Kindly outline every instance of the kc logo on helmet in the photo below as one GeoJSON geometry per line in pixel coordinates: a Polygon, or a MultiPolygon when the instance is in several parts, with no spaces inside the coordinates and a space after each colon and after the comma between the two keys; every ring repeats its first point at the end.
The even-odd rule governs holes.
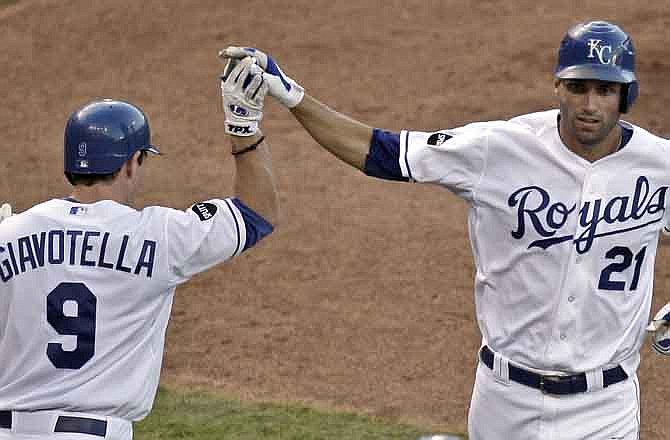
{"type": "Polygon", "coordinates": [[[588,39],[589,53],[586,58],[593,59],[597,57],[601,64],[614,64],[615,59],[612,55],[612,45],[601,45],[602,40],[598,39],[588,39]]]}

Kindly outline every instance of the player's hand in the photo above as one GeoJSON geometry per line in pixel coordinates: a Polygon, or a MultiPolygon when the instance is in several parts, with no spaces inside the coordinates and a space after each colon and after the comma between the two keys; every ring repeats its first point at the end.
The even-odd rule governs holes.
{"type": "Polygon", "coordinates": [[[298,105],[304,97],[304,88],[284,73],[274,59],[267,54],[257,49],[244,47],[230,46],[219,52],[219,57],[227,63],[223,76],[227,76],[238,62],[246,57],[252,57],[256,59],[259,66],[265,71],[263,76],[269,87],[269,94],[278,100],[288,108],[292,108],[298,105]]]}
{"type": "Polygon", "coordinates": [[[670,356],[670,302],[660,309],[658,313],[654,317],[646,330],[651,333],[651,339],[652,347],[656,353],[667,356],[670,356]]]}
{"type": "Polygon", "coordinates": [[[223,105],[225,116],[225,131],[231,135],[242,136],[251,136],[259,130],[259,124],[262,118],[264,99],[268,90],[268,83],[263,79],[262,71],[255,63],[253,58],[248,57],[239,61],[230,71],[224,80],[222,74],[221,85],[223,105]]]}
{"type": "Polygon", "coordinates": [[[10,204],[6,203],[4,203],[0,208],[0,222],[1,222],[5,219],[12,216],[12,209],[10,204]]]}

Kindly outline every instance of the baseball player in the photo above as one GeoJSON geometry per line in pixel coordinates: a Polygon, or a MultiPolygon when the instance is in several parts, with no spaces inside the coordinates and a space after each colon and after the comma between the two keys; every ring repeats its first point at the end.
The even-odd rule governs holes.
{"type": "MultiPolygon", "coordinates": [[[[176,287],[194,275],[247,250],[272,231],[278,216],[278,197],[268,147],[259,128],[267,88],[251,59],[241,62],[222,85],[226,132],[231,134],[232,152],[236,164],[235,187],[236,197],[199,202],[184,211],[154,206],[140,210],[132,209],[133,195],[139,190],[148,154],[161,154],[151,143],[149,122],[137,105],[115,100],[102,100],[89,103],[72,113],[65,128],[64,150],[65,174],[73,187],[70,197],[52,199],[6,219],[0,225],[0,439],[103,439],[125,440],[132,439],[132,422],[146,417],[152,406],[159,380],[166,328],[176,287]]],[[[12,214],[7,207],[2,214],[12,214]]]]}
{"type": "Polygon", "coordinates": [[[636,373],[651,307],[654,262],[660,230],[670,222],[667,205],[670,176],[670,145],[658,137],[619,118],[628,111],[638,96],[633,40],[617,25],[597,20],[572,27],[561,41],[553,86],[559,109],[524,115],[505,121],[479,122],[457,128],[426,132],[404,130],[399,133],[373,128],[334,111],[307,94],[299,84],[285,74],[270,56],[254,48],[228,47],[220,55],[232,65],[241,57],[252,56],[265,69],[264,78],[269,85],[269,93],[284,104],[317,142],[340,159],[371,176],[385,179],[438,184],[469,202],[469,232],[476,269],[475,288],[476,316],[483,338],[467,425],[471,440],[512,439],[639,439],[639,385],[636,373]]]}

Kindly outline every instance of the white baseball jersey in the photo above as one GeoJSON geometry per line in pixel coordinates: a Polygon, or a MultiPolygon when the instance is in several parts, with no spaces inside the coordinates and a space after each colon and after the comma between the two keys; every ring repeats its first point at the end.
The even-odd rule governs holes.
{"type": "Polygon", "coordinates": [[[185,212],[159,207],[151,207],[138,211],[112,201],[83,204],[55,198],[0,223],[0,410],[28,411],[53,409],[113,416],[137,421],[150,412],[158,385],[166,330],[175,288],[195,274],[236,255],[251,244],[242,210],[246,208],[237,199],[215,200],[196,204],[185,212]]]}
{"type": "Polygon", "coordinates": [[[470,202],[469,231],[476,268],[475,292],[477,318],[484,342],[495,351],[522,366],[542,372],[581,372],[621,365],[631,377],[639,365],[639,354],[650,312],[654,268],[659,232],[668,222],[666,198],[670,180],[670,150],[663,140],[636,126],[621,122],[631,139],[619,151],[592,163],[569,151],[561,141],[557,125],[558,111],[548,111],[518,117],[509,121],[476,123],[460,128],[432,133],[405,131],[400,133],[399,168],[405,178],[442,185],[470,202]]]}

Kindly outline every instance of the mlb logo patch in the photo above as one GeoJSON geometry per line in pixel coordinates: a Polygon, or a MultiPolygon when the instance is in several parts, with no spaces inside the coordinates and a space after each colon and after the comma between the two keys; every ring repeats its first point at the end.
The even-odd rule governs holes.
{"type": "Polygon", "coordinates": [[[78,168],[83,168],[81,169],[88,168],[88,160],[82,159],[81,160],[77,160],[77,162],[76,163],[78,168]]]}
{"type": "Polygon", "coordinates": [[[86,207],[76,206],[75,207],[71,207],[70,210],[69,214],[71,215],[75,215],[80,216],[85,215],[87,211],[87,209],[86,207]]]}

